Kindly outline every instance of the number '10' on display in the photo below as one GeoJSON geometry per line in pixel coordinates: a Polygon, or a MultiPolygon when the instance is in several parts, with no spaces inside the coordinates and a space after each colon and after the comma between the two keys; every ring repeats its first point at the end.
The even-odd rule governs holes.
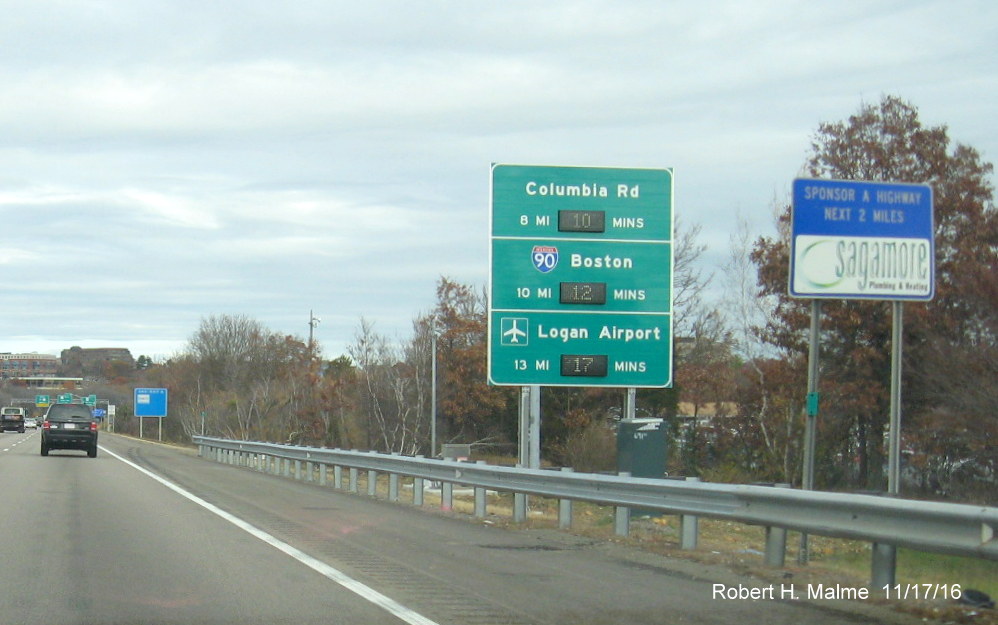
{"type": "Polygon", "coordinates": [[[561,232],[593,232],[600,233],[605,232],[605,211],[569,210],[558,210],[558,230],[561,232]]]}

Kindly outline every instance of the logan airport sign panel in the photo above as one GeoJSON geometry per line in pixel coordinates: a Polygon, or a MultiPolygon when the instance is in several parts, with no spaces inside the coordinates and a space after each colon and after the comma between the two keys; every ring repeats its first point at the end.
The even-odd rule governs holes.
{"type": "Polygon", "coordinates": [[[804,298],[872,299],[928,301],[934,296],[935,266],[932,188],[926,185],[815,179],[795,179],[793,187],[793,206],[789,295],[804,298]]]}
{"type": "Polygon", "coordinates": [[[669,387],[672,381],[672,325],[671,304],[673,183],[671,170],[507,165],[492,166],[489,339],[489,382],[498,385],[669,387]]]}

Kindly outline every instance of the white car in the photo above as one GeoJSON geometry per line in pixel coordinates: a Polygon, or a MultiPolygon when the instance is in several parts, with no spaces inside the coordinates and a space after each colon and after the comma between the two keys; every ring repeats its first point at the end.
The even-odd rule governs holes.
{"type": "Polygon", "coordinates": [[[24,422],[24,427],[27,428],[37,429],[38,425],[36,419],[32,417],[27,417],[24,422]]]}

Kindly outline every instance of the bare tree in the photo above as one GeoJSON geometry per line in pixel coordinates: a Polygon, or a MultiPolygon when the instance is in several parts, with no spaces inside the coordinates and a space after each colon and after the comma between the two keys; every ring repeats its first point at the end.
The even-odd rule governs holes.
{"type": "Polygon", "coordinates": [[[348,347],[348,352],[357,364],[365,394],[362,402],[368,416],[368,438],[370,447],[393,452],[412,454],[418,451],[422,421],[413,401],[413,389],[415,385],[411,368],[404,361],[399,348],[382,335],[374,332],[373,324],[362,318],[360,327],[355,337],[355,343],[348,347]]]}

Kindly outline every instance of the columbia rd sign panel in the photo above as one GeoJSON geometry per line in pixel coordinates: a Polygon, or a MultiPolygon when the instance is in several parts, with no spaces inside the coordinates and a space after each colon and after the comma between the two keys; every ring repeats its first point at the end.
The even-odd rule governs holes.
{"type": "Polygon", "coordinates": [[[504,385],[656,387],[672,385],[672,322],[671,307],[673,175],[671,170],[498,165],[492,166],[489,340],[489,382],[504,385]]]}

